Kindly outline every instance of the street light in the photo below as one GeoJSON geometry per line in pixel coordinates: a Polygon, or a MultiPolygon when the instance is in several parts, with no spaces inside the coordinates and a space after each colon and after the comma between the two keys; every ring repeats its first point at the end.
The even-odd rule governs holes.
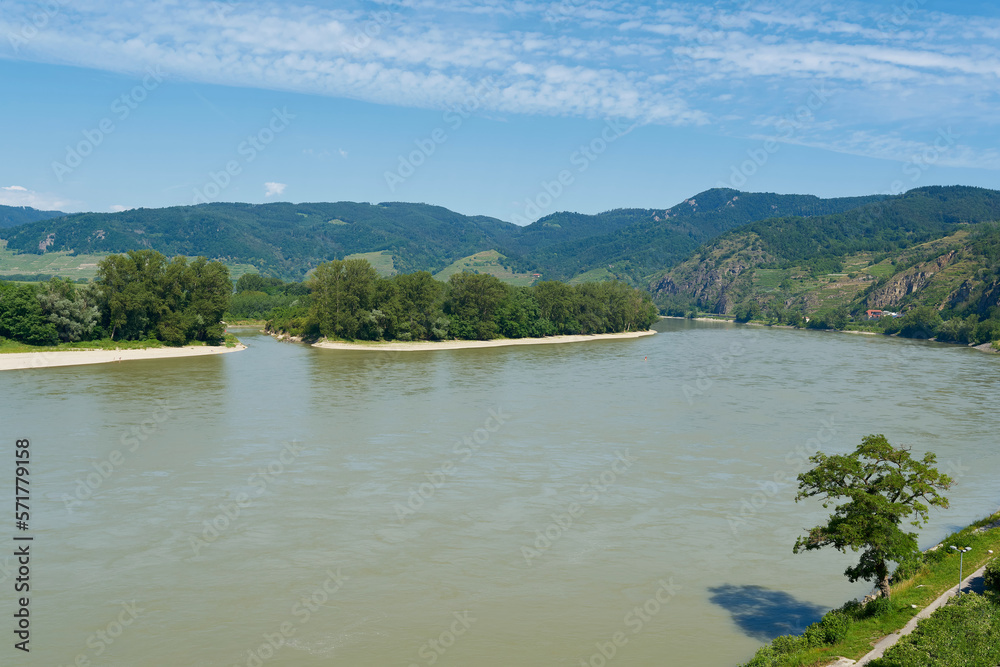
{"type": "Polygon", "coordinates": [[[960,576],[958,588],[957,595],[961,595],[961,586],[963,579],[963,567],[964,553],[971,551],[971,547],[959,548],[953,545],[952,544],[951,549],[958,551],[960,554],[960,576]]]}

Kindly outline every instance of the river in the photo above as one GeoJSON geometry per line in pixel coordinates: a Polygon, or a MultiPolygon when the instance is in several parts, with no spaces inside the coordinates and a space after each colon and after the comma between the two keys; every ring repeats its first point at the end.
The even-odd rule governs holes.
{"type": "MultiPolygon", "coordinates": [[[[841,576],[851,557],[833,553],[791,554],[796,537],[825,516],[818,502],[794,503],[795,477],[813,451],[848,452],[868,433],[885,433],[891,442],[938,453],[940,468],[957,478],[950,510],[935,510],[920,539],[925,547],[999,506],[1000,359],[960,347],[876,337],[663,320],[656,336],[634,340],[433,352],[383,353],[319,350],[240,330],[247,351],[214,357],[6,372],[1,375],[0,431],[12,479],[14,438],[30,438],[32,458],[31,654],[0,647],[3,665],[290,665],[477,665],[664,665],[725,667],[747,659],[767,638],[800,629],[830,608],[869,590],[841,576]]],[[[0,557],[5,618],[13,614],[13,558],[0,557]]],[[[12,504],[12,481],[3,495],[12,504]]]]}

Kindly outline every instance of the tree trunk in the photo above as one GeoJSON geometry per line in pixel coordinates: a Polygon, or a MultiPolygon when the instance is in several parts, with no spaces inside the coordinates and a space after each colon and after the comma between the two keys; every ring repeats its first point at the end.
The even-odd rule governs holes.
{"type": "Polygon", "coordinates": [[[887,599],[891,597],[890,580],[887,566],[883,563],[878,569],[878,573],[879,577],[878,586],[881,596],[887,599]]]}

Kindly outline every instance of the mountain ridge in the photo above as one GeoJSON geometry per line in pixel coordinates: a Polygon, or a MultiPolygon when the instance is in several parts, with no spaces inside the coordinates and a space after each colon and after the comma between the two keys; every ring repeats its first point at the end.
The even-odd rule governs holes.
{"type": "Polygon", "coordinates": [[[503,254],[512,271],[541,273],[544,279],[569,279],[596,270],[605,278],[620,278],[635,284],[648,284],[648,277],[680,261],[701,244],[726,231],[774,213],[806,215],[841,211],[882,199],[878,196],[824,199],[809,195],[784,195],[711,189],[665,209],[614,209],[598,214],[554,213],[524,227],[486,216],[466,216],[439,206],[401,202],[268,203],[264,204],[219,203],[149,209],[142,208],[116,213],[81,213],[24,224],[0,231],[9,251],[35,254],[58,251],[86,254],[108,254],[149,247],[169,255],[196,255],[255,266],[260,272],[284,278],[299,279],[321,262],[369,252],[391,252],[397,270],[437,272],[465,257],[491,249],[503,254]]]}

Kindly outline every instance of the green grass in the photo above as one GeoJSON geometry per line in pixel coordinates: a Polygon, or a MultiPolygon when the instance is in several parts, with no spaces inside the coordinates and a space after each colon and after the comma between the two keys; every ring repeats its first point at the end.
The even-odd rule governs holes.
{"type": "Polygon", "coordinates": [[[232,263],[223,261],[222,263],[229,269],[231,279],[235,281],[245,274],[255,274],[259,273],[258,269],[253,265],[247,264],[232,263]]]}
{"type": "Polygon", "coordinates": [[[397,271],[394,266],[394,259],[392,254],[388,251],[378,251],[380,252],[360,253],[356,253],[345,257],[345,259],[361,259],[369,262],[380,276],[385,277],[389,277],[396,274],[397,271]]]}
{"type": "Polygon", "coordinates": [[[494,249],[477,253],[457,260],[434,276],[436,280],[447,281],[451,275],[465,271],[470,271],[482,274],[489,274],[508,284],[515,286],[530,286],[538,279],[531,273],[515,273],[503,266],[500,261],[506,258],[494,249]]]}
{"type": "Polygon", "coordinates": [[[790,272],[785,270],[777,269],[756,269],[753,278],[754,283],[761,288],[768,291],[777,289],[783,280],[789,277],[790,272]]]}
{"type": "MultiPolygon", "coordinates": [[[[4,338],[0,338],[0,354],[11,353],[52,352],[78,350],[126,350],[159,348],[170,347],[158,340],[118,341],[107,339],[69,343],[63,343],[53,346],[34,346],[14,341],[4,338]]],[[[227,334],[223,344],[227,347],[234,347],[239,341],[235,335],[227,334]]],[[[190,341],[184,346],[209,346],[205,341],[190,341]]]]}
{"type": "MultiPolygon", "coordinates": [[[[0,239],[0,280],[7,275],[52,275],[66,278],[94,280],[97,274],[97,264],[109,255],[98,255],[84,254],[74,255],[67,251],[47,252],[41,255],[25,254],[18,254],[6,249],[6,241],[0,239]]],[[[245,273],[258,273],[257,268],[252,265],[222,261],[229,268],[231,279],[236,280],[245,273]]],[[[194,260],[193,256],[188,260],[194,260]]]]}
{"type": "Polygon", "coordinates": [[[1000,664],[1000,600],[994,592],[983,596],[973,594],[954,599],[927,619],[921,620],[914,632],[903,638],[886,652],[884,657],[870,663],[872,667],[923,667],[927,665],[962,665],[990,667],[1000,664]]]}
{"type": "MultiPolygon", "coordinates": [[[[155,340],[125,341],[113,341],[108,339],[70,343],[63,343],[53,346],[33,346],[0,337],[0,353],[16,353],[79,350],[106,350],[159,348],[166,347],[161,341],[155,340]]],[[[188,345],[204,345],[204,343],[193,342],[188,345]]]]}
{"type": "Polygon", "coordinates": [[[66,251],[50,252],[40,255],[27,254],[17,255],[12,251],[6,249],[6,241],[0,241],[0,280],[5,275],[28,274],[49,274],[76,279],[82,278],[89,279],[96,277],[98,262],[107,255],[73,255],[66,251]]]}
{"type": "MultiPolygon", "coordinates": [[[[869,652],[876,641],[902,628],[909,620],[943,593],[958,583],[959,557],[949,546],[972,547],[972,551],[964,556],[964,575],[969,575],[992,558],[988,549],[1000,554],[1000,527],[976,534],[974,529],[1000,520],[1000,512],[970,526],[948,537],[938,549],[945,555],[929,555],[914,577],[893,585],[888,611],[880,615],[853,621],[842,639],[835,644],[805,648],[785,654],[779,661],[757,663],[777,667],[816,667],[827,664],[839,655],[856,660],[869,652]]],[[[829,576],[840,576],[840,573],[831,572],[829,576]]]]}
{"type": "Polygon", "coordinates": [[[888,260],[886,260],[881,263],[869,266],[863,270],[876,278],[887,278],[894,274],[897,268],[888,260]]]}

